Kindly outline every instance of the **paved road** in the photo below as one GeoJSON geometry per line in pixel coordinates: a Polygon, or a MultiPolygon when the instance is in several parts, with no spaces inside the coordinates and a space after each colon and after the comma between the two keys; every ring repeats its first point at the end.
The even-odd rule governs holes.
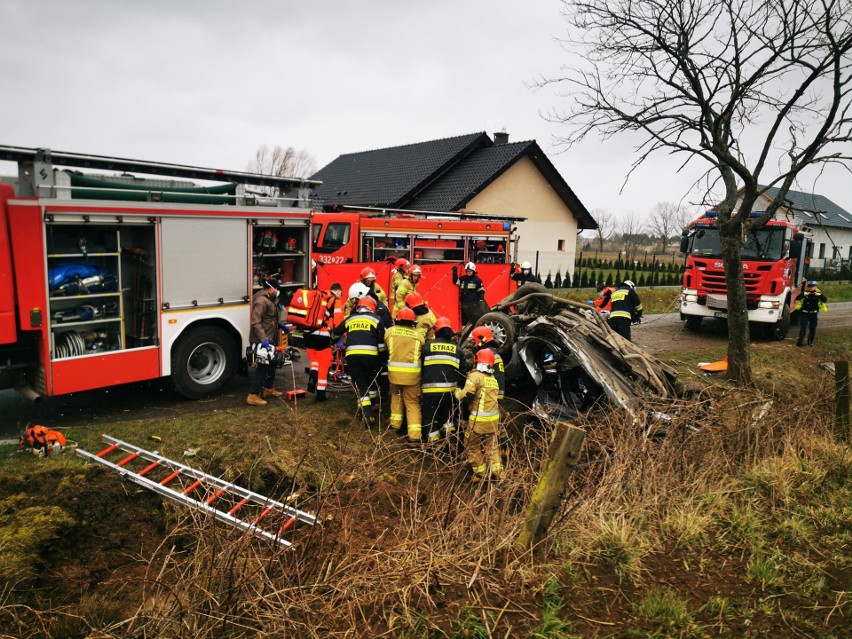
{"type": "MultiPolygon", "coordinates": [[[[244,406],[248,378],[239,374],[231,382],[222,395],[201,401],[188,401],[177,396],[172,390],[168,380],[159,380],[85,392],[54,398],[45,398],[35,405],[14,391],[0,391],[0,440],[15,436],[25,422],[42,423],[56,427],[88,424],[107,432],[112,422],[222,410],[244,406]]],[[[714,344],[723,345],[727,339],[724,322],[706,321],[699,333],[691,333],[683,329],[677,313],[648,316],[643,324],[632,327],[635,342],[652,352],[695,349],[714,344]]],[[[852,302],[829,304],[829,312],[820,316],[819,331],[852,330],[852,302]]],[[[288,366],[279,371],[278,388],[293,388],[292,373],[288,366]]],[[[304,355],[294,370],[297,376],[296,387],[304,388],[304,368],[306,359],[304,355]]]]}

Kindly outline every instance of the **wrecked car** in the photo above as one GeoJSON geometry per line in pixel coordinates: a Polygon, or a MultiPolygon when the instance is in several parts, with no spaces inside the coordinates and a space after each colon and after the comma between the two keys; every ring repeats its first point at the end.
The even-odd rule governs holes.
{"type": "Polygon", "coordinates": [[[465,326],[461,335],[465,350],[472,359],[471,347],[467,337],[476,326],[487,326],[492,332],[505,366],[507,384],[515,388],[535,385],[533,409],[557,418],[569,420],[605,402],[629,412],[635,423],[645,423],[649,401],[656,405],[677,399],[682,390],[677,383],[677,372],[640,347],[612,331],[602,316],[583,304],[553,295],[541,284],[526,284],[492,308],[475,323],[465,326]]]}

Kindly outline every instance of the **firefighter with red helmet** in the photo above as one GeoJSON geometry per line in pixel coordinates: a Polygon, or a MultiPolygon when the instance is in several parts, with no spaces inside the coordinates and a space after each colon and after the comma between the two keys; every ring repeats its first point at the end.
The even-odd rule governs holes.
{"type": "Polygon", "coordinates": [[[396,292],[402,281],[408,277],[408,269],[410,268],[410,264],[407,259],[400,257],[395,260],[391,282],[391,295],[390,299],[393,303],[396,298],[396,292]]]}
{"type": "Polygon", "coordinates": [[[402,427],[403,416],[406,420],[408,440],[412,442],[420,442],[422,434],[421,409],[420,401],[421,395],[421,353],[424,341],[420,332],[415,328],[416,320],[414,313],[410,308],[405,307],[397,313],[396,324],[385,332],[384,340],[388,350],[388,374],[390,386],[391,405],[390,410],[390,425],[398,429],[402,427]]]}
{"type": "Polygon", "coordinates": [[[305,330],[304,335],[304,342],[306,349],[306,353],[310,362],[310,369],[307,386],[307,392],[316,393],[316,402],[322,402],[327,400],[326,394],[329,370],[332,364],[332,342],[331,333],[341,315],[339,307],[343,289],[339,283],[334,283],[324,298],[322,304],[323,312],[320,325],[315,330],[305,330]]]}
{"type": "MultiPolygon", "coordinates": [[[[280,336],[279,326],[280,316],[277,301],[280,292],[276,280],[268,279],[263,282],[263,289],[255,294],[253,299],[250,324],[250,334],[249,338],[253,351],[257,351],[259,345],[265,353],[272,350],[279,344],[280,336]]],[[[263,406],[268,403],[265,398],[272,397],[280,397],[283,393],[273,388],[276,368],[268,358],[258,358],[254,368],[250,374],[250,383],[246,403],[251,406],[263,406]]]]}
{"type": "Polygon", "coordinates": [[[463,388],[454,391],[454,395],[457,400],[463,400],[468,394],[473,396],[470,408],[470,414],[464,437],[467,458],[473,472],[473,481],[480,482],[490,475],[496,478],[502,475],[504,467],[498,439],[500,415],[499,400],[499,385],[494,376],[495,353],[491,349],[483,348],[475,354],[475,369],[468,374],[463,388]]]}
{"type": "Polygon", "coordinates": [[[379,344],[383,342],[385,327],[381,319],[376,313],[376,301],[370,295],[365,295],[359,299],[354,312],[332,331],[332,335],[336,337],[346,336],[346,346],[345,357],[347,370],[355,388],[358,398],[358,402],[365,424],[368,428],[377,422],[373,410],[371,392],[375,385],[379,367],[379,344]]]}
{"type": "MultiPolygon", "coordinates": [[[[501,402],[504,398],[505,390],[505,369],[504,362],[499,353],[499,345],[493,336],[493,333],[489,327],[485,326],[480,326],[473,329],[469,338],[473,343],[474,353],[482,349],[489,349],[493,351],[494,357],[493,374],[498,383],[499,390],[498,397],[501,402]]],[[[499,434],[499,438],[500,450],[504,457],[508,456],[509,446],[509,438],[505,425],[501,423],[499,434]]]]}
{"type": "MultiPolygon", "coordinates": [[[[351,286],[360,285],[366,288],[366,294],[372,297],[383,306],[387,307],[388,299],[384,291],[376,282],[376,272],[372,267],[366,266],[360,271],[360,279],[351,286]]],[[[357,297],[350,296],[344,308],[344,316],[348,317],[357,305],[357,300],[364,295],[360,295],[357,297]]],[[[363,291],[360,286],[358,291],[363,291]]]]}
{"type": "Polygon", "coordinates": [[[416,319],[416,327],[426,341],[434,338],[434,332],[437,319],[434,313],[420,294],[415,291],[407,295],[405,299],[406,306],[414,312],[416,319]]]}
{"type": "Polygon", "coordinates": [[[440,439],[442,429],[446,436],[455,431],[453,419],[454,398],[453,394],[466,374],[466,363],[458,345],[453,338],[455,333],[449,318],[441,317],[435,322],[435,338],[424,343],[421,382],[423,420],[427,427],[427,441],[431,443],[440,439]]]}
{"type": "Polygon", "coordinates": [[[393,312],[394,320],[398,311],[406,306],[405,299],[409,293],[415,292],[422,275],[422,271],[420,265],[411,265],[408,271],[407,277],[402,280],[396,290],[395,295],[393,312]]]}

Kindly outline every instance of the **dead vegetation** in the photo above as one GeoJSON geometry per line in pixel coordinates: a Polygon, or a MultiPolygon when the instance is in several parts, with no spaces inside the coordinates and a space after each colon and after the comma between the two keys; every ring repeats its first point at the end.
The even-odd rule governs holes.
{"type": "MultiPolygon", "coordinates": [[[[335,438],[320,434],[329,427],[327,415],[306,411],[284,417],[298,420],[298,434],[267,438],[262,428],[228,444],[255,462],[241,470],[251,485],[262,481],[258,460],[268,469],[286,464],[293,473],[264,489],[278,498],[299,494],[299,508],[317,511],[323,525],[302,530],[292,551],[281,550],[165,503],[167,529],[158,548],[135,552],[138,570],[114,572],[107,592],[131,593],[133,606],[103,614],[110,597],[89,598],[86,606],[53,602],[49,596],[26,597],[10,582],[0,602],[0,635],[22,637],[413,637],[589,637],[844,636],[852,610],[849,600],[852,454],[831,432],[830,409],[821,398],[822,379],[811,379],[796,404],[723,386],[712,389],[712,406],[701,396],[670,406],[664,433],[634,427],[622,412],[596,412],[589,418],[583,459],[565,487],[564,503],[545,540],[530,552],[515,544],[548,440],[547,433],[528,413],[518,412],[510,423],[516,444],[507,476],[498,483],[470,486],[464,465],[447,455],[408,448],[393,432],[372,436],[349,425],[335,438]],[[298,443],[317,449],[300,453],[298,443]]],[[[226,464],[224,449],[212,450],[209,462],[236,475],[240,465],[226,464]]],[[[224,422],[208,419],[207,428],[224,428],[224,422]]],[[[268,426],[268,433],[283,430],[278,422],[268,426]]],[[[343,409],[344,399],[330,403],[343,409]]]]}

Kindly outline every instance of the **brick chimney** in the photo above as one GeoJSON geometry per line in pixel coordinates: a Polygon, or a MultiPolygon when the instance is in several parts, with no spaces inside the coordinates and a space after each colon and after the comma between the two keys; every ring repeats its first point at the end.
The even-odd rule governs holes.
{"type": "Polygon", "coordinates": [[[494,132],[494,141],[495,145],[503,145],[507,144],[509,139],[509,135],[504,127],[500,132],[494,132]]]}

